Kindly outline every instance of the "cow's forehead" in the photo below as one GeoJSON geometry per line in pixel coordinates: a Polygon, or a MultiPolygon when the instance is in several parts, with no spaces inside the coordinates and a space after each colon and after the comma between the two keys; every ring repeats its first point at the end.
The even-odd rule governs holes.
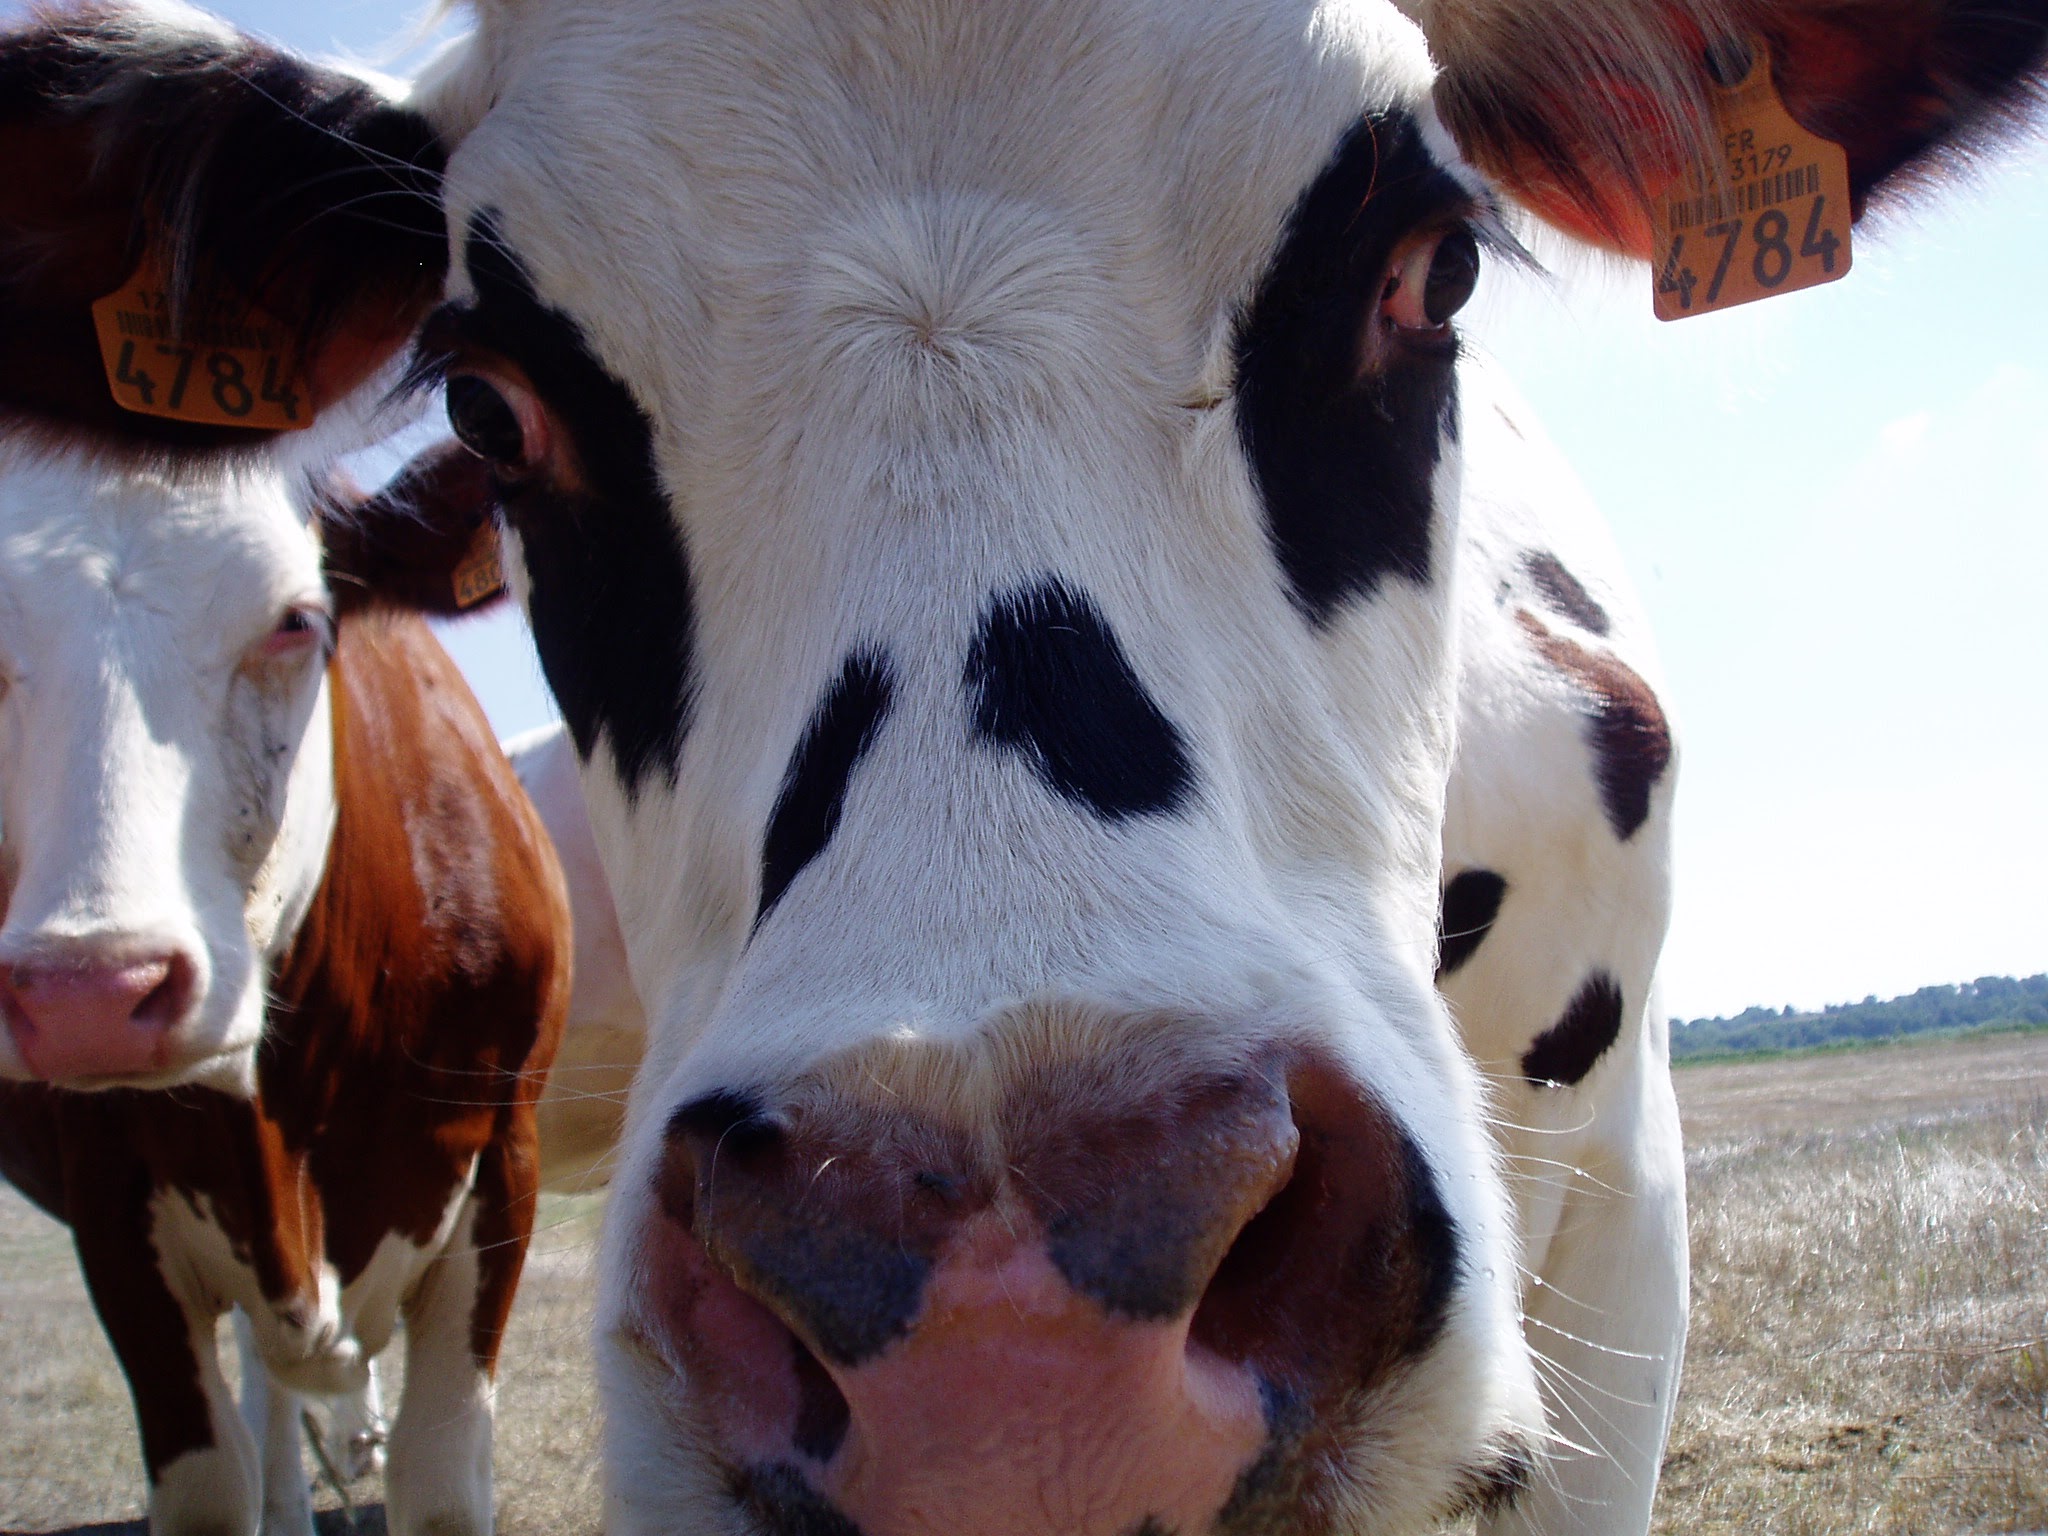
{"type": "Polygon", "coordinates": [[[189,653],[232,655],[249,637],[239,630],[241,619],[267,624],[279,604],[316,598],[322,589],[318,545],[278,478],[265,474],[204,474],[183,478],[34,452],[0,462],[0,590],[11,613],[42,617],[13,627],[15,641],[58,638],[90,616],[77,608],[81,590],[102,592],[121,611],[147,611],[159,622],[212,642],[189,653]]]}
{"type": "Polygon", "coordinates": [[[744,321],[750,297],[785,294],[806,263],[831,262],[848,236],[892,211],[914,222],[938,198],[956,229],[977,209],[999,208],[1020,244],[1032,227],[1129,280],[1116,302],[1154,322],[1162,348],[1201,351],[1265,265],[1288,210],[1349,128],[1366,114],[1413,114],[1443,161],[1456,159],[1428,104],[1433,70],[1420,32],[1386,0],[1188,4],[1183,0],[872,0],[751,0],[747,3],[570,0],[512,5],[482,0],[475,46],[422,103],[464,141],[452,161],[447,192],[458,245],[473,216],[488,208],[549,301],[579,318],[608,362],[646,391],[701,377],[710,318],[744,321]],[[463,103],[488,105],[473,124],[463,103]]]}

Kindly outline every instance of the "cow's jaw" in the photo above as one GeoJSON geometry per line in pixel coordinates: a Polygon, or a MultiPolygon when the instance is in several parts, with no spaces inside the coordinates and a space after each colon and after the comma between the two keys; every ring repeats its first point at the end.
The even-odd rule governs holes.
{"type": "Polygon", "coordinates": [[[286,949],[318,885],[334,820],[330,722],[318,636],[270,633],[287,607],[324,608],[317,549],[275,475],[182,485],[81,460],[24,456],[9,465],[0,490],[0,598],[7,606],[8,694],[0,703],[0,890],[5,902],[0,1075],[76,1088],[200,1084],[245,1097],[252,1092],[270,968],[286,949]]]}

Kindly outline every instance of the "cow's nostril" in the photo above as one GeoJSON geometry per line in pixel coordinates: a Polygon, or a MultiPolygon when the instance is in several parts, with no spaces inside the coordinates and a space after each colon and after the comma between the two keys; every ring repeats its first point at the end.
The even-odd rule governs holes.
{"type": "Polygon", "coordinates": [[[1219,1264],[1192,1318],[1190,1338],[1228,1360],[1251,1366],[1267,1384],[1270,1405],[1322,1413],[1334,1399],[1369,1386],[1432,1343],[1442,1324],[1459,1268],[1457,1236],[1426,1160],[1394,1119],[1332,1070],[1296,1072],[1289,1086],[1300,1142],[1289,1179],[1241,1230],[1219,1264]]]}
{"type": "Polygon", "coordinates": [[[167,1031],[175,1028],[183,1021],[190,1010],[196,988],[196,967],[190,957],[182,953],[174,953],[149,967],[149,975],[161,970],[162,978],[146,994],[136,1008],[132,1018],[138,1025],[167,1031]]]}
{"type": "Polygon", "coordinates": [[[792,1442],[797,1450],[821,1464],[830,1461],[843,1441],[850,1423],[850,1408],[845,1396],[817,1356],[793,1332],[789,1334],[797,1393],[797,1408],[792,1442]]]}

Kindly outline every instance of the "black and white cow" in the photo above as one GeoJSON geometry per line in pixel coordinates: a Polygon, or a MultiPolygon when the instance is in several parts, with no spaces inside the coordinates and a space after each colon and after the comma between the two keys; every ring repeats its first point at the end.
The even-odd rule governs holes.
{"type": "Polygon", "coordinates": [[[128,413],[112,397],[86,314],[148,258],[191,327],[260,307],[293,329],[309,411],[390,382],[445,380],[453,425],[497,474],[517,585],[566,720],[650,1034],[610,1206],[599,1336],[615,1529],[787,1533],[1402,1532],[1476,1501],[1493,1531],[1643,1530],[1683,1335],[1684,1257],[1675,1116],[1649,986],[1663,918],[1672,749],[1637,619],[1579,495],[1501,381],[1462,358],[1451,324],[1498,229],[1490,180],[1568,229],[1642,255],[1647,200],[1705,140],[1710,51],[1760,34],[1792,111],[1847,149],[1854,200],[2021,112],[2037,87],[2048,17],[2035,0],[1008,0],[475,0],[475,26],[402,101],[163,10],[46,16],[0,46],[0,399],[17,428],[205,468],[263,448],[260,432],[128,413]]]}

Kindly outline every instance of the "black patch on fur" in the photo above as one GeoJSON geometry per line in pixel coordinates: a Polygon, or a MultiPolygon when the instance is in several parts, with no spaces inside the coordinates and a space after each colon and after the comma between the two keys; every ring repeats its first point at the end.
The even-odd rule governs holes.
{"type": "Polygon", "coordinates": [[[1436,974],[1439,980],[1461,968],[1477,950],[1495,920],[1508,885],[1503,876],[1484,868],[1462,870],[1446,885],[1441,900],[1439,926],[1439,956],[1436,974]]]}
{"type": "Polygon", "coordinates": [[[1523,1076],[1533,1083],[1566,1086],[1580,1083],[1619,1037],[1623,1019],[1623,995],[1617,980],[1606,971],[1594,971],[1585,981],[1558,1021],[1531,1045],[1522,1058],[1523,1076]]]}
{"type": "Polygon", "coordinates": [[[1523,562],[1524,570],[1546,607],[1592,634],[1604,637],[1611,633],[1610,617],[1578,579],[1552,554],[1546,551],[1532,551],[1525,554],[1523,562]]]}
{"type": "Polygon", "coordinates": [[[790,762],[765,835],[762,862],[762,891],[756,921],[757,926],[779,901],[799,872],[824,849],[837,829],[853,772],[874,742],[890,704],[893,682],[887,658],[870,651],[848,656],[839,675],[814,714],[790,762]]]}
{"type": "Polygon", "coordinates": [[[1346,603],[1370,595],[1390,574],[1423,585],[1431,579],[1431,539],[1437,520],[1432,483],[1446,440],[1456,433],[1455,348],[1393,343],[1387,367],[1360,373],[1361,340],[1376,323],[1389,260],[1399,242],[1425,220],[1464,206],[1470,199],[1429,153],[1409,113],[1396,108],[1358,123],[1296,206],[1277,255],[1236,332],[1238,426],[1268,513],[1270,537],[1297,606],[1314,625],[1327,626],[1346,603]]]}
{"type": "Polygon", "coordinates": [[[1172,1532],[1162,1522],[1157,1516],[1147,1516],[1131,1529],[1125,1536],[1173,1536],[1172,1532]]]}
{"type": "Polygon", "coordinates": [[[764,1536],[862,1536],[861,1528],[837,1509],[792,1467],[778,1465],[734,1472],[729,1486],[733,1500],[743,1506],[764,1536]]]}
{"type": "Polygon", "coordinates": [[[964,670],[977,735],[1025,757],[1048,788],[1110,822],[1179,811],[1194,789],[1194,775],[1180,731],[1159,709],[1131,667],[1108,623],[1088,600],[1055,578],[994,600],[964,670]]]}
{"type": "Polygon", "coordinates": [[[719,1090],[683,1104],[671,1113],[665,1133],[669,1141],[685,1140],[742,1158],[751,1158],[773,1149],[781,1143],[782,1130],[766,1111],[760,1099],[747,1091],[719,1090]]]}
{"type": "Polygon", "coordinates": [[[1554,633],[1531,611],[1522,608],[1514,615],[1541,655],[1586,694],[1585,736],[1592,755],[1604,811],[1617,839],[1627,842],[1649,818],[1653,792],[1670,765],[1674,751],[1669,723],[1653,690],[1637,672],[1611,653],[1590,649],[1567,636],[1554,633]]]}
{"type": "Polygon", "coordinates": [[[1418,1146],[1403,1132],[1401,1142],[1411,1233],[1421,1256],[1425,1277],[1413,1328],[1404,1351],[1411,1359],[1427,1352],[1438,1341],[1448,1317],[1449,1306],[1462,1270],[1461,1243],[1455,1222],[1444,1203],[1436,1175],[1418,1146]]]}
{"type": "Polygon", "coordinates": [[[652,425],[626,386],[600,363],[573,318],[540,302],[529,274],[505,243],[489,212],[473,218],[463,250],[477,300],[437,311],[422,339],[420,372],[433,373],[455,339],[518,364],[568,434],[582,483],[571,491],[542,478],[500,487],[506,516],[518,538],[530,584],[530,617],[543,669],[581,756],[588,761],[601,738],[608,743],[630,797],[657,773],[673,786],[693,704],[694,609],[691,578],[682,538],[654,464],[652,425]]]}
{"type": "Polygon", "coordinates": [[[1503,1514],[1512,1508],[1519,1498],[1532,1484],[1534,1472],[1531,1456],[1521,1449],[1508,1449],[1491,1465],[1465,1472],[1451,1513],[1455,1516],[1473,1514],[1482,1517],[1503,1514]]]}
{"type": "Polygon", "coordinates": [[[441,290],[448,253],[439,186],[446,155],[424,116],[385,100],[364,83],[244,39],[166,35],[118,12],[97,8],[8,32],[0,46],[0,314],[0,412],[84,428],[117,443],[159,450],[214,450],[261,443],[274,433],[131,414],[113,403],[90,318],[91,301],[125,283],[148,248],[171,258],[167,288],[189,334],[217,319],[241,319],[252,302],[296,332],[303,353],[317,353],[344,333],[398,344],[441,290]]]}
{"type": "Polygon", "coordinates": [[[850,1425],[850,1406],[831,1377],[810,1350],[792,1334],[790,1338],[793,1369],[798,1383],[798,1413],[793,1438],[796,1450],[820,1463],[829,1462],[841,1444],[850,1425]]]}
{"type": "Polygon", "coordinates": [[[1658,701],[1638,675],[1616,663],[1615,672],[1627,672],[1635,686],[1613,688],[1600,694],[1586,725],[1595,756],[1603,805],[1609,824],[1618,840],[1627,841],[1641,828],[1650,815],[1652,794],[1669,765],[1673,751],[1668,724],[1658,701]]]}

